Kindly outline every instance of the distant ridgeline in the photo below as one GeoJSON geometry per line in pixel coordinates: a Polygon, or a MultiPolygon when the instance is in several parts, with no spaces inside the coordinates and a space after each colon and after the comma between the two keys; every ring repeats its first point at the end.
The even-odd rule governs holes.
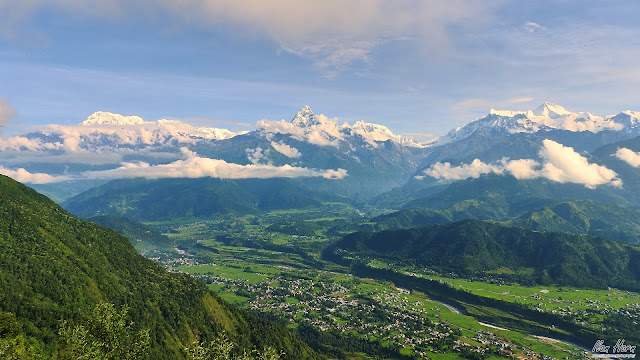
{"type": "Polygon", "coordinates": [[[324,252],[325,257],[339,260],[348,257],[371,258],[380,259],[398,264],[414,265],[466,276],[489,275],[528,284],[555,284],[594,288],[613,287],[636,291],[640,290],[640,248],[604,238],[587,235],[574,235],[552,232],[540,232],[517,227],[508,227],[494,222],[473,220],[466,220],[450,224],[400,230],[388,230],[377,232],[364,231],[347,235],[324,252]]]}
{"type": "Polygon", "coordinates": [[[217,337],[223,330],[243,348],[269,346],[285,352],[288,359],[313,359],[317,357],[305,344],[280,325],[256,318],[222,301],[202,284],[185,274],[169,273],[152,261],[139,256],[127,239],[113,231],[88,221],[76,219],[43,195],[5,176],[0,176],[0,343],[5,336],[22,332],[48,358],[61,358],[65,351],[57,336],[61,320],[78,323],[83,323],[97,304],[108,302],[118,307],[125,305],[129,307],[129,320],[134,322],[134,330],[150,329],[151,359],[185,359],[184,348],[195,340],[209,341],[217,337]]]}
{"type": "Polygon", "coordinates": [[[99,215],[114,215],[149,221],[163,221],[186,217],[205,218],[227,213],[253,214],[262,211],[297,208],[307,208],[320,205],[322,201],[330,201],[338,199],[338,197],[316,191],[310,187],[290,179],[279,178],[269,179],[246,179],[234,180],[207,178],[191,179],[182,178],[152,180],[138,179],[116,180],[91,189],[66,201],[63,206],[73,214],[84,217],[91,217],[99,215]]]}

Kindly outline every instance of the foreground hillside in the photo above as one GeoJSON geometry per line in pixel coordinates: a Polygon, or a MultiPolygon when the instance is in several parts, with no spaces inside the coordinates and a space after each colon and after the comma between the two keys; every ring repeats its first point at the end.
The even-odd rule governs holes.
{"type": "Polygon", "coordinates": [[[484,275],[489,274],[526,283],[549,284],[554,283],[564,285],[597,288],[615,287],[633,290],[640,290],[640,248],[619,243],[613,240],[591,236],[539,232],[521,228],[503,226],[496,223],[473,220],[467,220],[451,224],[401,230],[390,230],[378,232],[359,232],[348,235],[328,249],[326,254],[331,255],[349,253],[361,257],[368,257],[431,268],[447,272],[451,271],[463,275],[484,275]]]}
{"type": "Polygon", "coordinates": [[[183,347],[196,340],[209,341],[225,330],[243,348],[270,346],[283,350],[289,359],[316,358],[311,350],[282,327],[246,314],[236,308],[221,301],[202,284],[187,275],[169,273],[152,261],[138,255],[127,239],[110,230],[89,222],[74,218],[50,200],[29,188],[6,177],[0,175],[0,282],[0,312],[13,314],[27,336],[35,338],[48,356],[56,357],[61,347],[57,334],[61,319],[82,323],[96,304],[107,302],[130,307],[129,313],[136,329],[150,329],[152,359],[184,359],[183,347]]]}

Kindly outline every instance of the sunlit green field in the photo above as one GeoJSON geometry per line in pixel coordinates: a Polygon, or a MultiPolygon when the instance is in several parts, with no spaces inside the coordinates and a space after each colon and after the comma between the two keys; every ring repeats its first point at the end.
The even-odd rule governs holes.
{"type": "MultiPolygon", "coordinates": [[[[352,219],[355,209],[331,205],[332,211],[279,211],[270,213],[259,219],[251,215],[210,220],[184,221],[177,223],[155,223],[174,243],[162,253],[167,266],[174,271],[190,273],[206,282],[209,288],[219,293],[222,298],[249,310],[257,307],[282,320],[286,326],[294,330],[304,323],[325,323],[330,327],[347,327],[353,324],[359,305],[376,304],[391,317],[371,321],[371,325],[380,328],[391,325],[389,321],[397,316],[395,312],[411,314],[434,324],[440,323],[456,332],[459,343],[470,348],[485,348],[500,352],[496,344],[501,342],[510,344],[514,353],[524,354],[530,351],[554,358],[582,358],[581,351],[563,343],[544,341],[529,335],[482,325],[475,318],[458,313],[452,308],[430,299],[423,293],[396,288],[392,283],[372,279],[354,278],[348,268],[321,260],[320,253],[325,245],[338,239],[344,233],[357,230],[356,227],[336,228],[333,224],[352,219]],[[294,233],[267,230],[273,224],[288,224],[287,220],[294,224],[311,225],[312,235],[298,235],[294,233]],[[359,304],[350,311],[348,307],[329,311],[337,302],[355,300],[359,304]],[[267,288],[278,289],[283,295],[259,300],[267,288]],[[289,291],[299,284],[304,288],[314,284],[318,285],[299,294],[289,291]],[[313,301],[318,298],[327,298],[326,307],[313,301]],[[183,259],[177,262],[173,258],[183,259]]],[[[594,290],[553,287],[525,287],[514,285],[502,285],[438,276],[431,274],[418,274],[434,280],[441,280],[481,296],[538,306],[549,311],[565,309],[569,306],[579,309],[588,309],[591,304],[584,304],[585,299],[619,308],[638,302],[637,294],[612,290],[594,290]]],[[[345,333],[386,347],[398,342],[400,333],[391,329],[376,335],[365,329],[350,330],[345,333]]],[[[444,352],[435,348],[418,356],[413,346],[400,346],[398,350],[400,354],[437,359],[459,359],[464,358],[446,345],[444,352]]],[[[489,359],[507,359],[506,355],[489,352],[485,357],[489,359]]],[[[354,351],[353,358],[373,358],[354,351]]],[[[430,334],[415,334],[420,337],[431,338],[430,334]]],[[[368,226],[365,220],[356,226],[368,226]]],[[[380,267],[388,266],[379,262],[380,267]]]]}

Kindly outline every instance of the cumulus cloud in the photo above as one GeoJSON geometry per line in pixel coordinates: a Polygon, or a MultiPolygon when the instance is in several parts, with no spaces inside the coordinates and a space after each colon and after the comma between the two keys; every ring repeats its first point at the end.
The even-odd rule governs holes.
{"type": "Polygon", "coordinates": [[[464,164],[460,166],[451,166],[451,164],[447,162],[443,163],[437,162],[428,169],[424,171],[424,174],[437,179],[458,180],[469,178],[477,178],[484,174],[493,173],[501,174],[505,171],[501,166],[487,164],[476,158],[471,164],[464,164]]]}
{"type": "Polygon", "coordinates": [[[505,171],[512,175],[517,179],[531,179],[539,176],[535,169],[539,166],[538,162],[532,159],[526,159],[510,160],[504,159],[500,162],[505,171]]]}
{"type": "Polygon", "coordinates": [[[549,139],[545,139],[539,154],[543,162],[541,163],[532,159],[526,159],[510,160],[505,158],[494,164],[487,164],[476,158],[471,164],[463,164],[459,166],[453,166],[449,163],[436,163],[424,171],[424,175],[443,180],[459,180],[469,178],[477,178],[484,174],[494,173],[500,175],[509,174],[519,179],[545,178],[557,182],[582,184],[591,189],[606,184],[618,187],[623,184],[614,171],[600,165],[589,163],[588,159],[576,152],[573,148],[565,146],[549,139]]]}
{"type": "Polygon", "coordinates": [[[4,126],[12,117],[16,115],[16,110],[12,108],[7,100],[0,98],[0,128],[4,126]]]}
{"type": "Polygon", "coordinates": [[[271,146],[278,152],[290,158],[300,158],[302,155],[296,148],[288,145],[281,141],[279,142],[271,142],[271,146]]]}
{"type": "Polygon", "coordinates": [[[54,176],[48,174],[42,173],[31,173],[23,168],[19,168],[16,170],[7,169],[1,166],[0,167],[0,174],[5,175],[12,178],[17,181],[25,183],[40,184],[65,181],[70,179],[70,177],[64,175],[54,176]]]}
{"type": "Polygon", "coordinates": [[[267,164],[271,164],[271,163],[267,158],[269,151],[269,149],[266,150],[261,148],[262,147],[258,147],[254,149],[245,149],[246,154],[248,159],[251,163],[255,165],[260,164],[265,159],[267,164]]]}
{"type": "Polygon", "coordinates": [[[639,152],[635,152],[627,148],[619,148],[614,155],[617,158],[625,162],[631,166],[634,167],[640,167],[640,154],[639,152]]]}
{"type": "Polygon", "coordinates": [[[568,182],[579,183],[591,188],[604,184],[609,184],[617,186],[621,186],[622,183],[615,172],[603,166],[595,164],[590,164],[587,159],[576,152],[573,148],[564,146],[546,138],[543,142],[543,147],[540,151],[540,156],[546,160],[541,171],[541,176],[545,177],[551,180],[563,183],[568,182]]]}

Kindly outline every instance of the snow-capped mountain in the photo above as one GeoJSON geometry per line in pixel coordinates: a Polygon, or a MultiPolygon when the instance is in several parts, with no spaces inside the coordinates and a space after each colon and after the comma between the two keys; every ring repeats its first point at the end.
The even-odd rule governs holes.
{"type": "Polygon", "coordinates": [[[103,125],[140,125],[144,123],[144,121],[141,117],[135,116],[125,116],[108,112],[101,111],[97,111],[89,116],[88,118],[79,124],[84,126],[103,125]]]}
{"type": "Polygon", "coordinates": [[[8,150],[19,151],[23,150],[36,151],[62,150],[69,151],[78,151],[82,150],[95,151],[115,151],[122,148],[133,149],[139,149],[186,144],[194,144],[201,141],[220,140],[228,139],[246,132],[234,132],[224,129],[209,127],[195,127],[189,124],[176,120],[161,119],[154,122],[148,122],[137,116],[125,116],[108,112],[99,111],[92,114],[85,120],[75,126],[51,125],[43,126],[36,131],[25,135],[0,139],[0,150],[8,150]]]}
{"type": "Polygon", "coordinates": [[[320,121],[316,117],[316,116],[308,105],[305,105],[295,116],[291,122],[295,126],[303,128],[308,128],[315,125],[319,125],[320,121]]]}
{"type": "Polygon", "coordinates": [[[390,140],[393,142],[404,146],[422,148],[427,146],[425,143],[421,143],[410,137],[395,134],[387,127],[382,125],[361,121],[357,121],[351,128],[352,134],[357,134],[370,141],[382,142],[390,140]]]}
{"type": "Polygon", "coordinates": [[[288,124],[284,121],[259,121],[257,130],[265,135],[277,133],[282,134],[288,134],[297,140],[308,142],[312,144],[324,146],[332,146],[339,147],[341,142],[348,142],[356,140],[361,140],[376,148],[381,142],[390,141],[399,145],[418,148],[426,147],[426,144],[418,142],[411,138],[395,134],[387,127],[379,124],[369,123],[359,120],[353,126],[347,123],[339,124],[334,120],[330,119],[323,115],[316,115],[307,104],[295,116],[288,124]]]}
{"type": "Polygon", "coordinates": [[[137,116],[125,116],[108,112],[98,111],[89,116],[89,117],[78,125],[94,130],[91,133],[96,134],[104,133],[111,134],[111,126],[119,126],[120,131],[124,130],[127,137],[126,143],[139,142],[150,144],[149,140],[161,143],[173,140],[180,142],[191,143],[195,140],[220,140],[227,139],[245,132],[233,132],[226,129],[207,127],[196,127],[178,120],[173,120],[161,119],[154,122],[147,122],[137,116]],[[153,135],[149,136],[150,131],[153,135]]]}
{"type": "Polygon", "coordinates": [[[448,133],[434,141],[432,145],[441,145],[465,139],[478,131],[490,131],[496,133],[510,134],[521,133],[536,133],[540,131],[563,130],[574,132],[586,131],[596,133],[607,130],[614,131],[623,131],[640,134],[640,129],[637,129],[640,122],[640,112],[625,111],[618,114],[601,117],[587,112],[572,112],[559,105],[546,102],[533,110],[523,111],[501,110],[490,109],[489,114],[475,120],[464,126],[452,130],[448,133]]]}

